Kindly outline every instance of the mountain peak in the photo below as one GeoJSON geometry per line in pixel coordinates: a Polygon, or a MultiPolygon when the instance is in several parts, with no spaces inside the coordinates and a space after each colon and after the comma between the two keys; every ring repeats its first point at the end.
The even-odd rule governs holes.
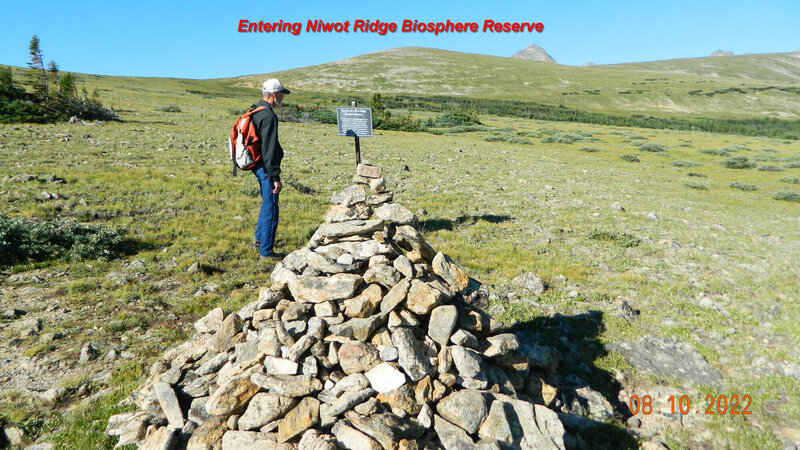
{"type": "Polygon", "coordinates": [[[557,63],[544,49],[537,45],[532,44],[524,49],[517,52],[510,56],[512,58],[553,63],[557,63]]]}
{"type": "Polygon", "coordinates": [[[728,56],[734,56],[733,52],[728,51],[724,51],[720,49],[718,49],[710,54],[709,56],[711,57],[728,56]]]}

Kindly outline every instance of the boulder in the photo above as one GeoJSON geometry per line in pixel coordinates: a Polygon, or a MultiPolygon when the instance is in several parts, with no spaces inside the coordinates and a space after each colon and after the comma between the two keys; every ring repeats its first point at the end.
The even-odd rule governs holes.
{"type": "Polygon", "coordinates": [[[310,397],[305,397],[291,410],[285,415],[278,428],[278,442],[285,442],[302,433],[319,422],[319,415],[320,401],[310,397]]]}
{"type": "Polygon", "coordinates": [[[353,297],[357,287],[361,284],[363,280],[361,276],[356,274],[341,273],[326,277],[318,277],[314,276],[310,277],[304,276],[298,277],[289,283],[289,289],[294,299],[301,302],[318,303],[337,300],[342,300],[353,297]]]}

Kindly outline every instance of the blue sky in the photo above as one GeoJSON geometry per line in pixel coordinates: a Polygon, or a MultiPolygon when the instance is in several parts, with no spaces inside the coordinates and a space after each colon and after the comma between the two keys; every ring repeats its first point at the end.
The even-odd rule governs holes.
{"type": "Polygon", "coordinates": [[[214,78],[269,72],[323,63],[389,48],[419,46],[506,57],[530,44],[538,44],[560,63],[579,66],[589,61],[605,64],[706,56],[717,49],[742,53],[790,52],[800,48],[800,0],[660,1],[478,1],[464,0],[443,2],[406,0],[401,2],[357,1],[233,2],[185,1],[30,1],[0,0],[2,39],[0,43],[0,64],[26,66],[28,59],[28,42],[33,34],[39,34],[46,61],[55,60],[64,71],[112,75],[214,78]],[[337,21],[374,20],[400,23],[404,20],[455,21],[543,22],[543,33],[475,33],[440,35],[398,32],[384,36],[370,33],[305,33],[307,20],[337,21]],[[236,29],[240,20],[303,22],[303,32],[296,36],[289,33],[238,33],[236,29]]]}

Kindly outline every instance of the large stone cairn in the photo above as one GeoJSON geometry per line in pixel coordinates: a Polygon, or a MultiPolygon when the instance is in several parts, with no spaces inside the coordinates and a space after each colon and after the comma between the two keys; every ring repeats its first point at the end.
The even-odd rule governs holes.
{"type": "Polygon", "coordinates": [[[353,185],[332,196],[332,205],[308,244],[279,261],[271,275],[272,287],[261,289],[258,300],[229,315],[215,308],[195,324],[196,334],[188,341],[166,352],[151,368],[151,377],[124,401],[141,409],[110,417],[106,432],[119,438],[119,445],[132,444],[149,449],[243,449],[270,448],[312,450],[336,449],[507,448],[564,449],[565,432],[556,412],[548,408],[556,394],[538,375],[552,370],[552,360],[544,358],[480,309],[471,307],[476,295],[488,295],[446,255],[436,252],[415,228],[417,217],[404,207],[393,202],[379,167],[359,164],[353,185]]]}

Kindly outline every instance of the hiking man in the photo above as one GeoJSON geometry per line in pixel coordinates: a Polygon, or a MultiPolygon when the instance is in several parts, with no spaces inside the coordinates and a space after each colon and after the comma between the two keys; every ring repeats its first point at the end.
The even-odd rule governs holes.
{"type": "Polygon", "coordinates": [[[262,84],[262,98],[255,106],[266,108],[252,115],[252,120],[260,138],[261,146],[261,161],[252,169],[259,185],[262,202],[254,236],[259,253],[259,259],[274,258],[278,256],[274,250],[275,235],[278,223],[279,211],[278,199],[282,186],[280,178],[280,166],[284,152],[278,140],[278,121],[274,109],[281,107],[284,95],[291,93],[276,79],[269,79],[262,84]]]}

